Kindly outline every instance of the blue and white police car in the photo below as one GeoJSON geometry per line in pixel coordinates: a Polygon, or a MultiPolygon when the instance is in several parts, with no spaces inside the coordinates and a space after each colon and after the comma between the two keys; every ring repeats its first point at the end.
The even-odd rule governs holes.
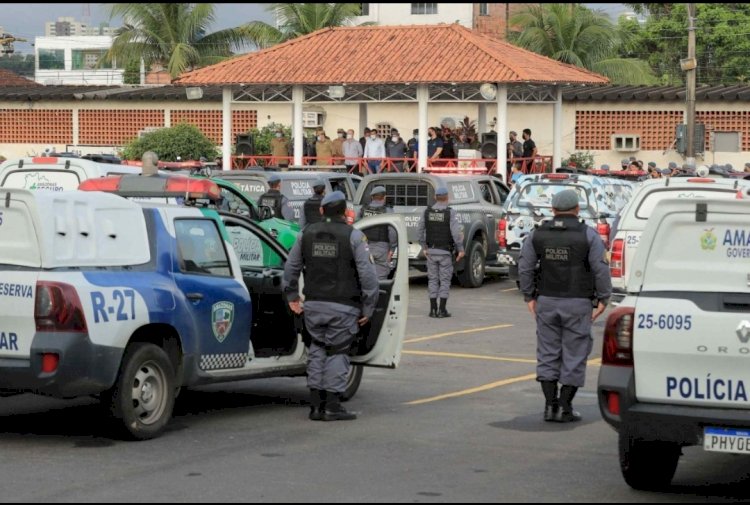
{"type": "MultiPolygon", "coordinates": [[[[1,189],[0,194],[0,395],[30,392],[61,398],[97,395],[107,404],[126,438],[147,439],[160,435],[170,418],[179,387],[264,377],[305,375],[306,371],[306,333],[301,319],[291,314],[281,294],[281,280],[287,252],[270,234],[248,218],[205,208],[137,202],[102,192],[35,192],[19,189],[1,189]]],[[[379,303],[369,325],[362,328],[355,342],[351,358],[353,365],[346,394],[349,399],[358,389],[364,365],[394,368],[399,363],[408,307],[408,257],[401,256],[391,279],[381,281],[379,303]]],[[[399,216],[381,215],[356,223],[357,228],[388,224],[397,231],[400,249],[408,248],[406,229],[399,216]]],[[[190,180],[189,198],[219,193],[218,185],[208,180],[190,180]]]]}

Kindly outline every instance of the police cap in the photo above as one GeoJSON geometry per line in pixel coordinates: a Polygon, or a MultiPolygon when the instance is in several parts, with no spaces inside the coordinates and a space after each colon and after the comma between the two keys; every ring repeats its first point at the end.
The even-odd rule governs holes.
{"type": "Polygon", "coordinates": [[[330,204],[336,203],[340,201],[345,201],[345,196],[343,192],[338,190],[330,193],[325,196],[322,201],[320,205],[324,207],[330,204]]]}
{"type": "Polygon", "coordinates": [[[578,196],[576,190],[568,189],[559,192],[555,194],[552,200],[552,207],[557,210],[562,211],[567,211],[573,209],[579,205],[578,196]]]}
{"type": "Polygon", "coordinates": [[[660,172],[663,175],[667,175],[671,174],[671,170],[668,168],[663,168],[665,169],[661,169],[660,172]]]}
{"type": "Polygon", "coordinates": [[[652,161],[648,162],[648,164],[649,167],[653,167],[655,168],[657,166],[655,162],[652,161]]]}
{"type": "Polygon", "coordinates": [[[378,185],[373,188],[370,193],[370,197],[378,194],[384,194],[386,193],[386,189],[383,185],[378,185]]]}
{"type": "Polygon", "coordinates": [[[448,191],[447,187],[443,186],[439,187],[435,190],[435,195],[438,196],[446,196],[448,195],[448,191]]]}
{"type": "Polygon", "coordinates": [[[323,187],[323,189],[326,185],[325,181],[324,179],[319,177],[313,181],[312,187],[315,188],[319,188],[323,187]]]}
{"type": "Polygon", "coordinates": [[[601,166],[601,170],[608,171],[610,170],[610,166],[607,164],[602,164],[601,166]]]}
{"type": "Polygon", "coordinates": [[[668,167],[668,168],[673,170],[678,168],[678,166],[676,162],[669,162],[668,167]]]}
{"type": "Polygon", "coordinates": [[[274,184],[280,182],[281,179],[280,178],[277,173],[276,175],[275,173],[268,177],[268,183],[270,184],[274,184]]]}

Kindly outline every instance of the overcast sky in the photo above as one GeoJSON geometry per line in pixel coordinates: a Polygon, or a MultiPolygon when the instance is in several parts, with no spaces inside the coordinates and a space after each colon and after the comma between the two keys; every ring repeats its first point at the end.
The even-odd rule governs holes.
{"type": "MultiPolygon", "coordinates": [[[[107,4],[95,3],[86,4],[82,3],[26,3],[3,3],[0,7],[0,26],[5,32],[14,36],[28,39],[30,43],[16,43],[16,51],[25,53],[32,52],[31,41],[37,36],[44,36],[44,24],[49,21],[53,21],[62,16],[72,16],[78,21],[82,21],[84,16],[84,6],[88,5],[90,13],[90,25],[97,25],[101,22],[109,22],[107,4]]],[[[216,23],[209,28],[216,30],[237,26],[246,22],[254,20],[260,20],[270,23],[274,22],[273,16],[269,14],[266,8],[269,4],[254,3],[215,3],[216,23]]],[[[630,9],[621,4],[583,4],[589,7],[603,10],[615,21],[619,14],[630,9]]],[[[116,26],[120,22],[113,22],[112,26],[116,26]]]]}

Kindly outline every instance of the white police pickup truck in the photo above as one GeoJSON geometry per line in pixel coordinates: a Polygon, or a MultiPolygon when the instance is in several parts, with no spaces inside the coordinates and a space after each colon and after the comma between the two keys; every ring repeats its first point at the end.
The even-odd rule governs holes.
{"type": "MultiPolygon", "coordinates": [[[[130,201],[115,195],[99,192],[32,192],[20,189],[1,189],[0,194],[0,395],[29,392],[61,398],[97,395],[111,408],[116,427],[126,438],[147,439],[160,435],[170,418],[179,387],[264,377],[305,375],[306,371],[306,336],[301,319],[292,315],[281,294],[281,281],[287,250],[249,218],[207,209],[130,201]]],[[[358,388],[364,365],[394,368],[399,363],[408,307],[408,257],[402,256],[391,279],[382,281],[376,313],[356,338],[351,357],[353,364],[346,396],[351,397],[358,388]]],[[[355,224],[359,229],[385,224],[396,229],[401,249],[409,247],[405,227],[399,217],[382,215],[355,224]]],[[[209,191],[220,192],[214,182],[198,181],[195,190],[210,184],[209,191]]]]}
{"type": "Polygon", "coordinates": [[[611,313],[606,323],[598,388],[599,406],[604,419],[618,431],[620,464],[625,481],[636,489],[660,489],[670,484],[683,446],[699,445],[707,451],[750,454],[750,254],[750,201],[707,197],[698,199],[664,199],[653,209],[629,268],[626,297],[611,313]]]}

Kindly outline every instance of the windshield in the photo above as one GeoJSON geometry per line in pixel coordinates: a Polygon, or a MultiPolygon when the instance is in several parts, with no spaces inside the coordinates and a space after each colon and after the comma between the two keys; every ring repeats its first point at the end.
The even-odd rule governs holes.
{"type": "Polygon", "coordinates": [[[593,217],[595,214],[595,210],[589,203],[589,199],[586,188],[580,185],[568,184],[528,183],[520,187],[509,199],[508,212],[530,215],[534,214],[542,216],[553,216],[551,203],[554,196],[560,192],[569,189],[574,189],[578,195],[580,209],[582,217],[593,217]]]}

